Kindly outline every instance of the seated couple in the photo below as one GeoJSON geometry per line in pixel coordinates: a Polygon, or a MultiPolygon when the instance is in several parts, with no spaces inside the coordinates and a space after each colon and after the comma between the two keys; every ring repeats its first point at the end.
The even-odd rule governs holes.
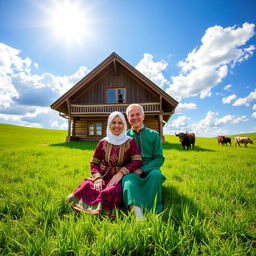
{"type": "Polygon", "coordinates": [[[123,198],[126,207],[134,210],[138,219],[144,216],[142,210],[151,211],[155,208],[156,213],[163,211],[162,198],[162,184],[165,179],[160,169],[164,161],[161,142],[158,132],[145,127],[143,124],[144,118],[144,112],[142,106],[135,104],[131,104],[126,111],[127,117],[132,129],[127,132],[127,126],[125,118],[123,114],[119,112],[114,112],[109,115],[107,125],[107,136],[103,139],[99,141],[90,164],[92,176],[84,180],[76,190],[68,196],[68,200],[74,209],[94,214],[100,214],[111,217],[116,217],[116,209],[123,198]]]}

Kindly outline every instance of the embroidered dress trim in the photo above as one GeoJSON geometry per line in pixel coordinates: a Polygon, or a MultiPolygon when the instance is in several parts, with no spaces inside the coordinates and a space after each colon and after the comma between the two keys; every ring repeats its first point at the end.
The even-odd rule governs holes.
{"type": "Polygon", "coordinates": [[[131,158],[132,162],[133,161],[139,160],[142,161],[142,159],[141,155],[132,155],[131,158]]]}
{"type": "Polygon", "coordinates": [[[110,162],[110,158],[112,146],[112,144],[111,144],[107,142],[106,141],[106,146],[105,153],[106,151],[105,156],[106,163],[109,163],[110,162]]]}
{"type": "Polygon", "coordinates": [[[92,158],[91,163],[98,164],[102,163],[101,162],[101,160],[95,157],[93,157],[93,160],[92,158]]]}
{"type": "Polygon", "coordinates": [[[123,175],[125,175],[129,173],[129,171],[126,167],[122,167],[120,171],[123,175]]]}
{"type": "Polygon", "coordinates": [[[130,150],[131,139],[129,139],[125,144],[125,152],[127,152],[127,150],[130,150]]]}
{"type": "Polygon", "coordinates": [[[125,143],[120,146],[118,161],[118,165],[121,166],[122,166],[124,159],[125,147],[125,143]]]}
{"type": "Polygon", "coordinates": [[[72,194],[70,194],[67,199],[69,203],[73,206],[73,208],[77,210],[95,215],[100,214],[108,217],[115,218],[116,216],[116,209],[108,210],[102,208],[102,203],[100,203],[96,205],[89,205],[85,203],[81,200],[72,194]]]}
{"type": "Polygon", "coordinates": [[[97,172],[98,173],[94,173],[92,176],[93,180],[95,180],[99,178],[102,178],[103,177],[101,173],[97,172]]]}

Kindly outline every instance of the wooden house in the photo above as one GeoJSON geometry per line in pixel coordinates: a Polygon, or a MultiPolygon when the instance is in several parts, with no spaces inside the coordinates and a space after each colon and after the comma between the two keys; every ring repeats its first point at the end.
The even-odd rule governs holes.
{"type": "Polygon", "coordinates": [[[160,88],[132,66],[115,53],[113,53],[108,57],[94,69],[63,95],[52,104],[51,108],[59,112],[61,116],[68,119],[68,132],[67,141],[80,140],[98,140],[106,136],[106,132],[107,118],[110,113],[114,111],[118,111],[125,113],[127,106],[132,103],[138,103],[143,106],[145,113],[145,126],[158,131],[164,143],[163,127],[173,113],[178,103],[178,102],[171,97],[160,88]]]}

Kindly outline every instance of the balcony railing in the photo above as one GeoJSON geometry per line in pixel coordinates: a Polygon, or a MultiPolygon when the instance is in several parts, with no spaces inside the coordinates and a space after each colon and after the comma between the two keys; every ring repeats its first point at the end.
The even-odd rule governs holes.
{"type": "MultiPolygon", "coordinates": [[[[124,113],[125,113],[126,109],[129,105],[130,104],[108,104],[102,105],[104,104],[96,105],[77,105],[71,104],[71,114],[106,114],[110,113],[114,111],[118,111],[124,113]]],[[[145,113],[155,113],[160,112],[160,103],[156,103],[154,102],[152,103],[143,103],[139,104],[142,105],[145,113]]]]}

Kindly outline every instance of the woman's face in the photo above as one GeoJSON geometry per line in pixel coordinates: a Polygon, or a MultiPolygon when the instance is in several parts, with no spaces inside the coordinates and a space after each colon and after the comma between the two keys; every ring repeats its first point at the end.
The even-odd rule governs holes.
{"type": "Polygon", "coordinates": [[[124,128],[124,126],[123,122],[119,116],[117,115],[112,121],[110,125],[110,129],[113,134],[117,136],[121,134],[124,128]]]}

